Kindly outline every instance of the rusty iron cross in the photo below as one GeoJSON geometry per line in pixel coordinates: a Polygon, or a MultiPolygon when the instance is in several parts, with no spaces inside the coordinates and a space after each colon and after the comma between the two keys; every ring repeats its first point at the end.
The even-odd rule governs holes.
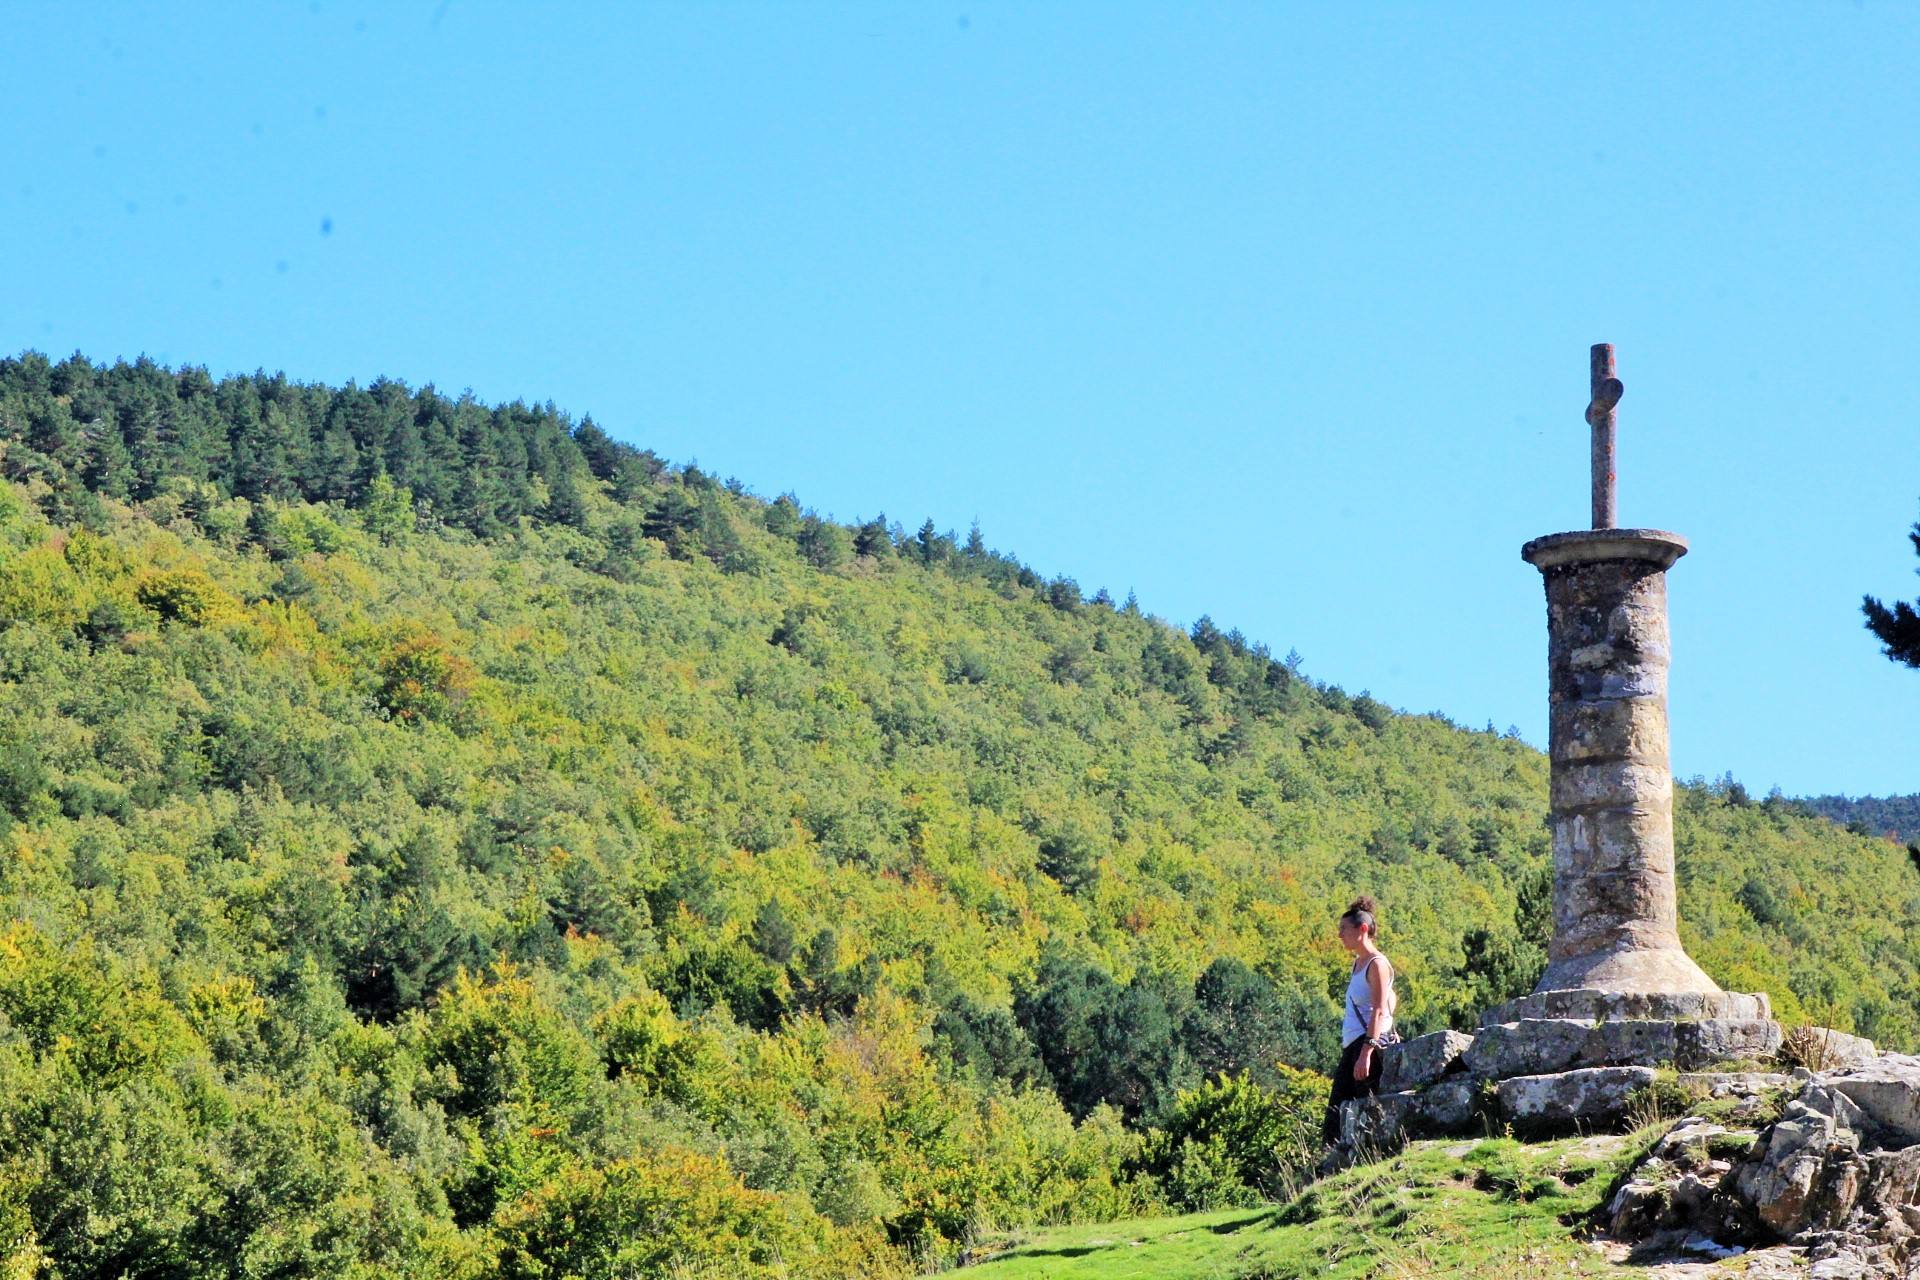
{"type": "Polygon", "coordinates": [[[1592,428],[1591,461],[1592,519],[1595,530],[1617,528],[1616,455],[1616,408],[1625,388],[1616,374],[1614,349],[1611,343],[1599,343],[1590,348],[1591,396],[1585,419],[1592,428]]]}

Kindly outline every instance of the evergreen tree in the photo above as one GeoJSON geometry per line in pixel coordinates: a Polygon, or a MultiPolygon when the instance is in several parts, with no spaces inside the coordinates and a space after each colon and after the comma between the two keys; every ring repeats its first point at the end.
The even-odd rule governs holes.
{"type": "Polygon", "coordinates": [[[579,482],[571,468],[556,469],[549,480],[549,497],[544,514],[549,521],[583,530],[587,527],[586,507],[579,482]]]}
{"type": "Polygon", "coordinates": [[[1245,1074],[1269,1088],[1277,1084],[1276,1064],[1288,1060],[1298,1065],[1291,1013],[1272,982],[1235,959],[1223,957],[1214,961],[1195,984],[1193,1005],[1185,1017],[1182,1038],[1203,1077],[1245,1074]]]}
{"type": "Polygon", "coordinates": [[[350,432],[341,424],[337,423],[325,428],[307,457],[302,475],[301,488],[313,500],[347,503],[356,495],[356,485],[360,467],[359,450],[350,432]]]}
{"type": "Polygon", "coordinates": [[[96,420],[82,429],[85,442],[85,451],[81,473],[88,489],[120,500],[129,497],[135,478],[131,456],[123,440],[118,424],[110,420],[96,420]]]}
{"type": "Polygon", "coordinates": [[[923,565],[932,566],[944,560],[944,549],[932,518],[927,518],[918,531],[913,542],[915,556],[923,565]]]}
{"type": "Polygon", "coordinates": [[[885,517],[882,513],[873,519],[858,526],[853,539],[853,551],[856,556],[882,558],[892,555],[894,550],[894,541],[889,531],[885,517]]]}
{"type": "MultiPolygon", "coordinates": [[[[1867,596],[1862,604],[1867,626],[1883,643],[1885,655],[1894,661],[1913,667],[1920,667],[1920,608],[1903,601],[1896,601],[1890,608],[1874,597],[1867,596]]],[[[1908,534],[1916,553],[1920,555],[1920,522],[1908,534]]]]}
{"type": "Polygon", "coordinates": [[[589,415],[582,420],[573,433],[573,438],[593,475],[600,480],[613,480],[630,449],[613,440],[589,415]]]}
{"type": "Polygon", "coordinates": [[[853,553],[853,543],[846,530],[841,526],[809,513],[804,517],[797,544],[802,557],[816,568],[823,570],[832,570],[845,563],[853,553]]]}
{"type": "Polygon", "coordinates": [[[666,490],[648,511],[643,527],[647,537],[661,541],[674,559],[689,559],[699,548],[698,534],[702,517],[701,505],[695,501],[683,485],[674,485],[666,490]]]}
{"type": "Polygon", "coordinates": [[[797,539],[803,527],[803,520],[797,500],[790,494],[783,494],[768,506],[763,518],[764,527],[775,536],[790,539],[797,539]]]}

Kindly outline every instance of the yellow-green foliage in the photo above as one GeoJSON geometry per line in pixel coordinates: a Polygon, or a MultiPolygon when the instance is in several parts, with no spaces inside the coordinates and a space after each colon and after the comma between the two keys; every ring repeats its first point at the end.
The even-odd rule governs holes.
{"type": "MultiPolygon", "coordinates": [[[[1204,1072],[1227,1071],[1270,1091],[1324,1069],[1346,969],[1331,917],[1360,888],[1378,896],[1410,1030],[1471,1018],[1483,985],[1521,982],[1541,940],[1546,762],[1523,744],[1308,683],[1234,637],[1180,631],[974,554],[812,523],[691,476],[623,477],[637,497],[579,476],[569,525],[523,521],[487,540],[421,520],[391,483],[374,509],[235,497],[195,479],[68,518],[43,484],[0,485],[0,909],[0,1233],[62,1276],[214,1273],[215,1263],[347,1274],[884,1274],[1001,1228],[1152,1212],[1168,1195],[1261,1184],[1230,1145],[1314,1107],[1202,1106],[1204,1072]],[[1195,979],[1229,960],[1239,1003],[1194,1015],[1195,979]],[[1148,1132],[1179,1114],[1191,1143],[1148,1132]],[[562,1223],[596,1223],[573,1253],[562,1223]]],[[[1685,787],[1677,811],[1683,930],[1692,952],[1727,986],[1771,991],[1779,1008],[1911,1048],[1917,1037],[1920,891],[1903,851],[1719,788],[1685,787]]]]}
{"type": "Polygon", "coordinates": [[[723,1160],[688,1152],[662,1157],[650,1153],[564,1173],[501,1210],[496,1227],[499,1275],[507,1280],[597,1276],[647,1278],[711,1277],[715,1280],[853,1280],[901,1275],[900,1261],[876,1238],[837,1231],[790,1197],[744,1188],[723,1160]]]}
{"type": "Polygon", "coordinates": [[[205,626],[235,613],[235,603],[203,571],[189,569],[144,575],[135,588],[135,598],[164,622],[176,622],[191,626],[205,626]]]}

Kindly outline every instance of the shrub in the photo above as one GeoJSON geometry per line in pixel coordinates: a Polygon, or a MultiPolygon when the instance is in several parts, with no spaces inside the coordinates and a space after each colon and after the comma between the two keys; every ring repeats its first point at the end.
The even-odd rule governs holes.
{"type": "Polygon", "coordinates": [[[1325,1077],[1279,1065],[1281,1086],[1268,1090],[1245,1075],[1219,1077],[1194,1090],[1180,1091],[1164,1128],[1151,1134],[1139,1163],[1161,1182],[1169,1200],[1188,1211],[1228,1206],[1286,1194],[1318,1154],[1318,1127],[1329,1087],[1325,1077]]]}

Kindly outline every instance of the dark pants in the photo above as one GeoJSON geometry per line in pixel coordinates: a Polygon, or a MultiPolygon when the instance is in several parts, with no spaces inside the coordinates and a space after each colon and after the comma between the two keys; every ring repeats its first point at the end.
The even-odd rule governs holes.
{"type": "Polygon", "coordinates": [[[1367,1040],[1359,1036],[1345,1047],[1333,1077],[1329,1103],[1323,1123],[1323,1140],[1330,1146],[1339,1138],[1339,1114],[1341,1102],[1372,1096],[1378,1092],[1384,1061],[1384,1053],[1375,1049],[1367,1076],[1362,1080],[1354,1079],[1354,1067],[1367,1040]]]}

